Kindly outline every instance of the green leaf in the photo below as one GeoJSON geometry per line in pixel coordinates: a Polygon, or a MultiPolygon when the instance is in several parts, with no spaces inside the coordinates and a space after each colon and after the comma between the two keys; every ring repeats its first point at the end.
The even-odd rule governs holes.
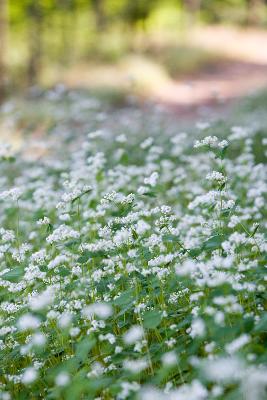
{"type": "Polygon", "coordinates": [[[140,248],[139,247],[138,252],[142,258],[143,257],[145,260],[149,261],[152,257],[153,256],[151,252],[147,248],[143,247],[144,248],[140,248]]]}
{"type": "Polygon", "coordinates": [[[143,195],[143,196],[147,196],[152,198],[156,198],[157,197],[156,192],[150,191],[149,192],[145,192],[143,195]]]}
{"type": "Polygon", "coordinates": [[[138,239],[138,235],[136,231],[133,229],[132,230],[132,234],[134,239],[137,240],[138,239]]]}
{"type": "Polygon", "coordinates": [[[206,250],[214,250],[220,248],[222,243],[225,239],[225,235],[214,235],[204,242],[202,248],[206,250]]]}
{"type": "Polygon", "coordinates": [[[228,146],[225,147],[221,150],[217,152],[215,152],[216,156],[216,158],[218,158],[222,160],[224,159],[228,148],[228,146]]]}
{"type": "Polygon", "coordinates": [[[80,256],[77,261],[78,263],[82,264],[86,263],[89,259],[89,255],[85,254],[81,256],[80,256]]]}
{"type": "Polygon", "coordinates": [[[190,249],[188,252],[188,254],[192,257],[196,257],[201,254],[201,253],[203,249],[201,248],[193,248],[195,249],[190,249]]]}
{"type": "Polygon", "coordinates": [[[68,241],[62,244],[64,245],[64,246],[69,248],[73,246],[73,245],[77,245],[80,244],[80,240],[79,239],[76,239],[68,241]]]}
{"type": "Polygon", "coordinates": [[[93,189],[87,189],[89,190],[85,191],[79,195],[77,196],[73,199],[72,200],[71,202],[72,204],[83,196],[91,191],[93,189]]]}
{"type": "Polygon", "coordinates": [[[259,224],[256,224],[256,225],[252,233],[251,232],[251,237],[255,237],[254,236],[256,233],[259,227],[259,224]]]}
{"type": "Polygon", "coordinates": [[[53,226],[50,222],[47,226],[46,230],[47,234],[51,233],[53,230],[53,226]]]}
{"type": "Polygon", "coordinates": [[[163,235],[163,240],[167,242],[179,242],[179,237],[171,234],[165,234],[167,235],[163,235]]]}
{"type": "Polygon", "coordinates": [[[132,290],[128,290],[123,293],[117,298],[113,301],[114,305],[121,306],[126,305],[130,303],[134,300],[133,290],[131,289],[132,290]]]}
{"type": "Polygon", "coordinates": [[[93,337],[86,337],[79,342],[76,347],[76,354],[75,354],[79,361],[83,362],[87,359],[89,351],[93,348],[96,343],[96,339],[93,337]]]}
{"type": "MultiPolygon", "coordinates": [[[[86,263],[91,258],[103,258],[108,256],[108,255],[105,251],[101,250],[99,250],[94,252],[88,251],[83,252],[83,254],[78,258],[78,262],[84,264],[82,263],[86,263]]],[[[112,253],[110,250],[109,255],[113,254],[112,253]]]]}
{"type": "Polygon", "coordinates": [[[267,332],[267,312],[265,312],[263,316],[259,322],[255,325],[254,330],[256,332],[267,332]]]}
{"type": "Polygon", "coordinates": [[[221,190],[221,191],[225,188],[226,184],[226,182],[224,182],[219,186],[219,190],[221,190]]]}
{"type": "Polygon", "coordinates": [[[63,277],[67,276],[71,274],[70,270],[65,267],[60,267],[59,270],[59,275],[63,277]]]}
{"type": "Polygon", "coordinates": [[[100,378],[89,380],[88,385],[89,389],[89,393],[92,394],[106,387],[109,387],[112,382],[112,378],[108,377],[102,377],[100,378]]]}
{"type": "Polygon", "coordinates": [[[153,311],[149,311],[144,314],[143,319],[143,324],[145,328],[150,329],[155,329],[160,323],[162,318],[162,314],[160,311],[154,310],[153,311]]]}
{"type": "Polygon", "coordinates": [[[21,267],[17,267],[7,272],[1,276],[2,279],[7,280],[11,282],[18,282],[20,280],[24,273],[24,271],[21,267]]]}

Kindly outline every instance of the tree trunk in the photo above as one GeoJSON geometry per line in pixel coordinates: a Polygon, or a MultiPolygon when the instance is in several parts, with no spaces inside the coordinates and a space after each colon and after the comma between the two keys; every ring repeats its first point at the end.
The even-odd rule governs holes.
{"type": "Polygon", "coordinates": [[[29,19],[28,42],[29,50],[28,69],[27,67],[28,83],[30,85],[34,85],[38,83],[40,75],[42,64],[42,43],[42,28],[43,18],[40,0],[32,0],[28,8],[27,12],[29,19]]]}
{"type": "Polygon", "coordinates": [[[7,41],[8,19],[8,0],[0,0],[0,104],[4,99],[6,94],[7,84],[7,64],[6,59],[7,41]]]}
{"type": "Polygon", "coordinates": [[[248,24],[255,25],[259,25],[261,21],[261,15],[265,1],[263,0],[248,0],[248,4],[247,11],[248,15],[247,16],[247,20],[248,24]]]}
{"type": "Polygon", "coordinates": [[[187,22],[187,26],[190,26],[195,24],[197,16],[201,8],[201,4],[202,0],[185,0],[183,1],[184,5],[184,8],[187,14],[186,16],[187,22]]]}
{"type": "Polygon", "coordinates": [[[103,0],[92,0],[92,6],[94,13],[95,17],[96,29],[99,33],[100,32],[104,29],[106,25],[106,21],[104,9],[103,0]]]}

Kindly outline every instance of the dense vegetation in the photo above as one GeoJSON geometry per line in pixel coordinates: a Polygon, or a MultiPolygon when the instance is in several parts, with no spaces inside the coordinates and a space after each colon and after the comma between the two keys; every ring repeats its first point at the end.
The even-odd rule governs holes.
{"type": "Polygon", "coordinates": [[[33,97],[32,107],[26,106],[27,116],[20,103],[8,102],[2,108],[6,128],[15,127],[29,135],[24,147],[17,154],[6,146],[1,146],[0,239],[0,337],[0,399],[149,399],[202,400],[207,399],[230,400],[264,400],[267,383],[266,348],[266,217],[265,198],[267,190],[266,177],[266,96],[244,104],[245,118],[240,112],[240,121],[211,123],[201,122],[186,132],[180,132],[177,123],[169,121],[160,109],[128,107],[114,111],[94,98],[59,87],[43,94],[37,103],[33,97]],[[37,106],[42,116],[38,123],[33,118],[37,106]]]}

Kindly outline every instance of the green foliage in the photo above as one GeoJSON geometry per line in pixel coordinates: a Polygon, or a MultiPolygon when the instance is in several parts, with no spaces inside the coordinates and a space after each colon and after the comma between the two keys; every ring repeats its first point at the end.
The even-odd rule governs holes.
{"type": "MultiPolygon", "coordinates": [[[[115,63],[121,59],[124,54],[128,54],[134,51],[140,52],[145,49],[163,65],[170,76],[176,78],[182,74],[193,72],[204,67],[212,68],[220,59],[217,54],[200,49],[188,47],[183,44],[156,49],[150,48],[149,41],[150,35],[145,36],[144,32],[150,33],[154,31],[153,17],[156,13],[159,20],[164,19],[165,8],[169,9],[172,29],[177,32],[187,25],[190,30],[192,20],[202,20],[210,22],[232,22],[244,24],[251,20],[250,15],[256,15],[254,23],[262,24],[266,23],[266,6],[261,1],[257,2],[245,0],[214,1],[206,0],[200,2],[192,0],[188,1],[167,0],[163,2],[156,0],[37,0],[11,0],[9,6],[9,33],[6,45],[9,49],[8,53],[9,63],[5,73],[14,86],[26,86],[38,83],[47,84],[53,81],[58,67],[62,71],[67,67],[85,61],[115,63]],[[144,37],[140,42],[139,36],[141,30],[144,37]]],[[[166,27],[167,34],[170,28],[166,27]]]]}

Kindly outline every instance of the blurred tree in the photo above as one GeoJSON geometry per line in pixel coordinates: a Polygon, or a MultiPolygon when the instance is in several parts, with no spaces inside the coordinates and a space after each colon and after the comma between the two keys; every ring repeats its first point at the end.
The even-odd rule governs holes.
{"type": "Polygon", "coordinates": [[[188,12],[192,13],[196,13],[200,9],[201,5],[201,0],[184,0],[184,4],[188,11],[188,12]]]}
{"type": "Polygon", "coordinates": [[[137,0],[133,1],[131,0],[127,0],[124,5],[122,9],[122,13],[121,14],[124,21],[132,27],[135,28],[140,23],[143,28],[145,28],[145,23],[150,14],[156,5],[158,1],[156,0],[137,0]]]}
{"type": "Polygon", "coordinates": [[[248,6],[247,10],[248,10],[247,22],[250,24],[254,25],[258,25],[261,23],[262,19],[262,12],[265,2],[265,0],[247,0],[247,4],[248,6]]]}
{"type": "Polygon", "coordinates": [[[42,64],[43,43],[42,39],[43,23],[43,17],[42,0],[28,0],[25,8],[26,14],[28,21],[28,37],[29,55],[27,72],[28,84],[31,85],[38,83],[40,75],[42,64]]]}
{"type": "Polygon", "coordinates": [[[6,56],[7,40],[8,18],[8,0],[0,0],[0,103],[4,98],[6,93],[7,79],[7,67],[6,56]]]}
{"type": "MultiPolygon", "coordinates": [[[[155,16],[160,19],[166,5],[179,14],[178,24],[183,23],[182,15],[189,31],[193,22],[197,19],[211,23],[230,21],[239,24],[258,24],[266,21],[267,0],[10,0],[8,14],[7,9],[8,0],[0,0],[0,97],[3,97],[7,80],[7,72],[12,81],[20,84],[26,82],[31,85],[39,83],[42,70],[48,71],[47,77],[52,70],[44,67],[52,65],[58,66],[76,62],[88,54],[92,55],[96,54],[98,49],[112,47],[111,44],[117,40],[118,32],[123,33],[122,43],[114,45],[118,54],[132,47],[136,51],[147,41],[142,32],[152,25],[146,23],[155,10],[155,16]],[[7,70],[6,49],[10,57],[9,70],[7,70]],[[7,31],[9,27],[9,35],[10,51],[7,45],[7,31]],[[107,36],[106,32],[111,32],[114,36],[107,36]],[[105,30],[104,36],[99,35],[105,30]],[[90,54],[87,50],[91,45],[90,54]]],[[[152,17],[149,22],[154,21],[152,17]]]]}
{"type": "Polygon", "coordinates": [[[195,22],[201,7],[202,0],[185,0],[183,1],[184,5],[184,8],[187,14],[188,19],[187,23],[190,25],[194,23],[195,22]]]}
{"type": "Polygon", "coordinates": [[[103,0],[91,0],[91,6],[95,16],[96,29],[98,33],[99,32],[103,31],[103,29],[105,29],[107,21],[106,18],[105,5],[103,0]]]}
{"type": "MultiPolygon", "coordinates": [[[[78,5],[75,0],[55,0],[55,9],[51,11],[53,14],[57,13],[59,17],[59,24],[61,47],[59,56],[60,60],[59,60],[62,64],[66,64],[70,61],[73,45],[73,38],[72,34],[74,31],[76,24],[76,14],[75,12],[78,5]]],[[[47,13],[50,14],[51,10],[47,13]]]]}

